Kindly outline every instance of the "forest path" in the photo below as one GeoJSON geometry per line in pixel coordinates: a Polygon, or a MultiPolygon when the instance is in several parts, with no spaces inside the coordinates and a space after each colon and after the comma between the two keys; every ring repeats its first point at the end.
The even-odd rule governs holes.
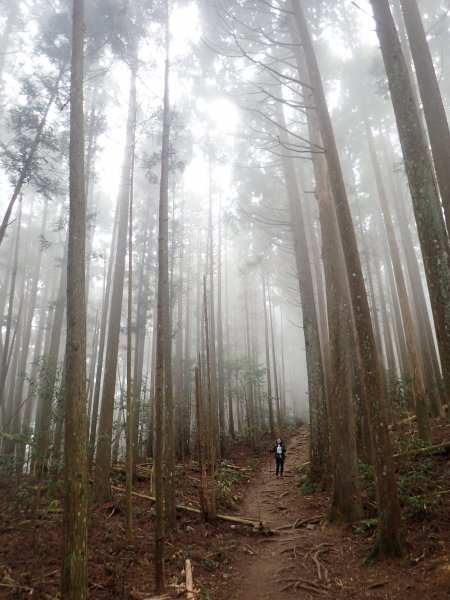
{"type": "Polygon", "coordinates": [[[286,442],[287,452],[283,479],[275,476],[275,461],[273,455],[269,455],[266,463],[258,474],[252,479],[250,488],[241,506],[240,513],[264,521],[274,530],[281,528],[276,535],[264,537],[256,536],[247,544],[243,544],[240,549],[243,553],[236,562],[234,575],[228,585],[223,586],[218,598],[220,600],[231,597],[235,600],[286,600],[294,598],[309,598],[313,595],[329,597],[327,570],[321,567],[325,555],[332,550],[326,539],[326,533],[322,531],[320,525],[308,523],[308,518],[317,523],[314,517],[324,512],[323,506],[317,506],[316,502],[309,503],[300,501],[297,466],[308,460],[309,437],[306,428],[302,428],[286,442]],[[293,525],[298,520],[305,520],[303,527],[294,529],[293,525]]]}

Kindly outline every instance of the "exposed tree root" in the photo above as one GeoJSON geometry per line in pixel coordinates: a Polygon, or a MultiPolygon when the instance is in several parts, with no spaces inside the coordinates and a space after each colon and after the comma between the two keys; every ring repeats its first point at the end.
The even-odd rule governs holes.
{"type": "Polygon", "coordinates": [[[327,596],[329,593],[329,589],[323,587],[313,581],[307,580],[302,580],[293,578],[291,579],[287,579],[279,580],[279,583],[287,582],[287,585],[283,586],[279,591],[284,591],[292,587],[295,590],[300,589],[307,592],[324,596],[327,596]]]}
{"type": "Polygon", "coordinates": [[[319,515],[315,515],[311,517],[300,519],[300,518],[295,521],[293,525],[283,525],[276,528],[275,527],[275,531],[279,531],[289,529],[295,529],[300,527],[303,525],[310,523],[315,523],[319,521],[326,516],[323,514],[319,515]]]}
{"type": "Polygon", "coordinates": [[[309,550],[304,557],[305,559],[309,556],[315,565],[317,570],[317,575],[320,581],[323,579],[327,581],[329,580],[328,574],[328,570],[320,560],[320,555],[333,549],[331,544],[327,543],[323,543],[309,550]]]}
{"type": "Polygon", "coordinates": [[[294,522],[293,527],[293,529],[299,528],[303,525],[309,524],[316,523],[325,517],[324,513],[311,517],[303,519],[298,519],[294,522]]]}

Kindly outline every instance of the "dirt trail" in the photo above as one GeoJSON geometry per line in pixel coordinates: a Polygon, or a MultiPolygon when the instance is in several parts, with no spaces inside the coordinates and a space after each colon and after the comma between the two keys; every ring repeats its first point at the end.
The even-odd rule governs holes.
{"type": "MultiPolygon", "coordinates": [[[[308,576],[302,563],[306,553],[311,549],[311,540],[307,533],[311,533],[316,529],[317,525],[310,525],[311,529],[280,529],[277,535],[264,537],[260,535],[241,547],[242,558],[236,566],[239,573],[233,576],[233,582],[220,592],[219,599],[229,598],[231,593],[234,600],[279,600],[309,597],[310,593],[328,595],[318,577],[308,576]]],[[[299,501],[298,472],[295,467],[308,459],[307,454],[308,443],[306,430],[301,430],[287,442],[287,453],[283,478],[277,478],[275,474],[275,462],[273,455],[269,455],[263,469],[252,480],[250,490],[241,507],[241,514],[259,518],[269,524],[272,529],[292,525],[297,520],[314,516],[312,509],[302,514],[299,501]]],[[[326,553],[329,549],[323,546],[314,550],[319,555],[315,558],[319,564],[321,551],[326,553]]],[[[310,559],[313,567],[314,559],[310,559]]]]}
{"type": "Polygon", "coordinates": [[[369,566],[364,562],[373,546],[374,530],[363,534],[350,525],[328,522],[325,517],[330,499],[327,493],[302,495],[298,489],[299,473],[297,467],[308,460],[308,430],[302,427],[287,443],[287,453],[285,465],[285,476],[281,479],[275,477],[275,459],[269,455],[263,469],[252,478],[248,492],[241,506],[240,514],[265,521],[278,534],[264,537],[258,533],[240,532],[230,573],[222,573],[223,580],[213,600],[311,600],[319,598],[346,600],[376,599],[381,600],[442,600],[450,598],[450,563],[446,549],[448,536],[443,522],[439,536],[424,536],[417,524],[405,529],[411,553],[401,559],[381,561],[369,566]]]}

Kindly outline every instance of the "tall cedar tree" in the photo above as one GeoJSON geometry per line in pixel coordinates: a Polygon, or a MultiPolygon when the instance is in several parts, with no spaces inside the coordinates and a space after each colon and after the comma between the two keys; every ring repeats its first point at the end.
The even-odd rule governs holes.
{"type": "Polygon", "coordinates": [[[84,168],[83,70],[84,46],[84,0],[73,0],[73,9],[71,87],[70,92],[70,209],[67,277],[67,321],[65,390],[64,508],[61,595],[64,600],[82,600],[87,598],[87,517],[88,501],[87,457],[86,376],[86,318],[85,295],[85,254],[86,218],[84,168]]]}
{"type": "Polygon", "coordinates": [[[319,69],[311,37],[300,0],[289,0],[289,5],[294,15],[302,42],[307,66],[315,98],[315,107],[324,144],[326,158],[347,270],[356,328],[363,366],[372,454],[379,519],[376,544],[372,555],[399,556],[404,555],[405,547],[401,527],[401,515],[386,416],[384,383],[375,340],[370,312],[355,234],[351,217],[344,180],[337,148],[319,69]]]}
{"type": "MultiPolygon", "coordinates": [[[[157,324],[156,333],[155,403],[155,448],[154,453],[155,475],[155,510],[156,514],[155,529],[155,570],[156,592],[162,594],[165,588],[164,551],[165,533],[164,518],[164,491],[172,488],[172,481],[166,482],[164,487],[163,470],[163,460],[168,458],[168,450],[164,445],[174,441],[165,439],[164,430],[164,418],[169,419],[170,412],[167,403],[172,401],[172,390],[168,388],[171,383],[171,377],[167,378],[167,369],[171,369],[171,363],[166,361],[171,353],[172,339],[170,330],[169,299],[168,240],[168,193],[169,171],[170,135],[169,87],[169,32],[167,26],[166,33],[166,52],[164,86],[163,132],[162,137],[160,190],[159,213],[158,260],[157,324]]],[[[173,481],[174,475],[174,464],[168,466],[166,475],[173,481]]],[[[167,19],[168,25],[168,3],[166,3],[167,19]]],[[[169,430],[173,427],[173,423],[168,425],[169,430]]]]}

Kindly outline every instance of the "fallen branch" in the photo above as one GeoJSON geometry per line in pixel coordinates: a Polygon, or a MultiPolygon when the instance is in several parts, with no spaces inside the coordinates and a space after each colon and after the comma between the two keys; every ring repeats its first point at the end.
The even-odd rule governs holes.
{"type": "Polygon", "coordinates": [[[420,454],[434,453],[444,449],[450,448],[450,441],[448,441],[443,443],[429,446],[422,448],[418,448],[404,452],[395,454],[392,456],[395,458],[400,458],[413,455],[420,454]]]}
{"type": "MultiPolygon", "coordinates": [[[[411,415],[401,420],[396,422],[389,425],[388,430],[391,431],[395,429],[397,427],[401,425],[406,424],[410,422],[418,420],[416,415],[411,415]]],[[[444,415],[448,405],[444,405],[443,404],[442,409],[444,415]]]]}
{"type": "Polygon", "coordinates": [[[15,592],[24,592],[33,593],[33,589],[27,586],[25,586],[18,584],[14,582],[0,582],[0,587],[2,587],[10,589],[14,591],[15,592]]]}
{"type": "Polygon", "coordinates": [[[416,420],[416,415],[412,415],[407,417],[388,426],[388,430],[391,431],[395,429],[397,427],[408,423],[416,420]]]}
{"type": "MultiPolygon", "coordinates": [[[[276,533],[268,527],[266,523],[260,520],[249,519],[237,516],[217,514],[217,519],[239,524],[253,527],[254,531],[259,531],[268,534],[276,533]]],[[[176,504],[177,509],[197,514],[201,514],[200,509],[184,505],[176,504]]],[[[138,493],[139,492],[132,492],[132,495],[155,503],[155,497],[150,496],[138,493]]],[[[125,490],[121,487],[112,485],[111,488],[125,494],[125,490]]]]}
{"type": "Polygon", "coordinates": [[[296,466],[296,468],[300,470],[305,467],[309,465],[310,463],[310,461],[307,461],[301,464],[296,466]]]}
{"type": "Polygon", "coordinates": [[[381,587],[389,583],[389,580],[383,580],[381,581],[373,582],[367,586],[367,589],[372,589],[376,588],[381,587]]]}
{"type": "Polygon", "coordinates": [[[249,469],[245,467],[242,467],[227,463],[221,463],[221,465],[220,466],[224,468],[232,469],[240,471],[249,471],[249,469]]]}

